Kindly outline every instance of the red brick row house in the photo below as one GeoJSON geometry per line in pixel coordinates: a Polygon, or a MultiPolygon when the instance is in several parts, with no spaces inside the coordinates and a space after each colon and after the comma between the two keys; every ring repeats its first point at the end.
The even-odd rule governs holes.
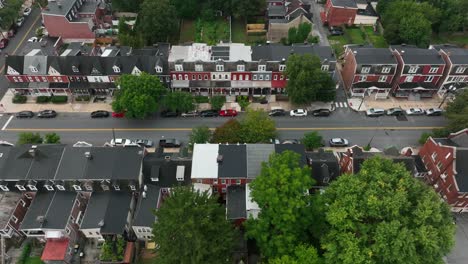
{"type": "Polygon", "coordinates": [[[430,137],[419,151],[419,155],[427,169],[428,173],[425,178],[426,183],[432,186],[439,195],[444,198],[451,207],[453,212],[468,212],[468,128],[451,134],[446,138],[434,138],[430,137]]]}
{"type": "Polygon", "coordinates": [[[2,192],[0,195],[1,202],[0,207],[1,212],[0,215],[0,236],[7,238],[11,238],[18,241],[25,237],[24,233],[20,230],[20,226],[31,203],[35,195],[34,192],[21,193],[15,192],[2,192]]]}
{"type": "Polygon", "coordinates": [[[340,26],[345,25],[349,26],[354,25],[375,25],[377,20],[378,20],[378,16],[375,10],[376,5],[367,0],[327,0],[323,10],[320,14],[321,20],[324,25],[333,26],[340,26]]]}

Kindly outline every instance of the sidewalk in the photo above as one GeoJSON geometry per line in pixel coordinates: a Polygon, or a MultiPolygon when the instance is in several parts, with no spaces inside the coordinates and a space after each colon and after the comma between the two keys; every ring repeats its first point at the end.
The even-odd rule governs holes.
{"type": "MultiPolygon", "coordinates": [[[[384,99],[377,100],[368,97],[362,98],[348,98],[348,105],[355,111],[365,111],[370,108],[380,108],[387,109],[395,107],[399,107],[405,110],[412,108],[420,108],[424,109],[433,108],[438,108],[442,100],[436,96],[434,98],[426,99],[422,99],[419,101],[410,101],[406,99],[399,99],[391,97],[387,99],[383,100],[384,99]]],[[[443,108],[445,107],[445,103],[442,107],[443,108]]]]}
{"type": "Polygon", "coordinates": [[[51,103],[41,104],[37,104],[34,99],[28,99],[27,103],[23,104],[12,104],[13,93],[9,90],[5,95],[0,102],[0,104],[4,106],[0,108],[0,113],[14,113],[22,111],[31,111],[36,112],[47,109],[54,110],[58,112],[92,112],[98,110],[106,110],[112,112],[110,101],[95,103],[91,102],[87,103],[77,103],[55,104],[51,103]]]}

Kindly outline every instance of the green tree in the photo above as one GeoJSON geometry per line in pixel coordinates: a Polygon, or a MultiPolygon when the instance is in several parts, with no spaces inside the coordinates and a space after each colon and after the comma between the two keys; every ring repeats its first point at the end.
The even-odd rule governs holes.
{"type": "Polygon", "coordinates": [[[285,255],[278,258],[273,259],[268,262],[270,264],[317,264],[321,263],[321,261],[318,255],[317,251],[314,247],[303,245],[298,245],[294,250],[294,254],[293,256],[285,255]]]}
{"type": "Polygon", "coordinates": [[[251,184],[251,194],[252,198],[258,205],[261,211],[257,219],[249,218],[246,223],[246,227],[247,237],[254,238],[261,251],[262,255],[269,259],[279,258],[286,255],[294,256],[296,251],[296,247],[304,243],[310,241],[308,233],[309,226],[312,224],[310,216],[310,196],[306,194],[314,183],[310,169],[306,166],[300,167],[300,155],[290,151],[285,151],[280,154],[272,154],[267,162],[262,164],[261,172],[251,184]]]}
{"type": "Polygon", "coordinates": [[[169,93],[164,97],[163,102],[164,107],[172,111],[186,112],[191,111],[195,109],[194,100],[192,94],[186,92],[174,91],[176,92],[169,93]]]}
{"type": "Polygon", "coordinates": [[[321,135],[316,131],[314,131],[305,134],[301,142],[303,143],[306,149],[307,150],[312,151],[315,149],[323,146],[323,139],[321,135]]]}
{"type": "Polygon", "coordinates": [[[43,140],[39,133],[25,132],[21,133],[20,132],[17,144],[19,145],[28,144],[42,144],[43,140]]]}
{"type": "Polygon", "coordinates": [[[432,134],[427,132],[423,132],[420,137],[418,141],[418,142],[420,145],[424,145],[427,140],[431,135],[432,137],[432,134]]]}
{"type": "Polygon", "coordinates": [[[190,187],[175,187],[161,206],[155,213],[158,220],[155,223],[153,228],[154,240],[159,246],[155,260],[157,263],[166,264],[179,263],[183,264],[196,263],[230,263],[230,254],[233,247],[236,233],[231,224],[226,219],[225,212],[225,208],[217,202],[217,197],[211,196],[206,192],[202,193],[196,192],[190,187]]]}
{"type": "Polygon", "coordinates": [[[142,4],[143,0],[112,0],[112,8],[114,11],[129,12],[133,12],[138,13],[140,10],[140,5],[142,4]]]}
{"type": "Polygon", "coordinates": [[[15,23],[16,20],[19,16],[19,12],[23,3],[23,1],[19,0],[9,0],[4,3],[4,7],[0,9],[0,29],[3,29],[8,30],[13,23],[15,23]]]}
{"type": "Polygon", "coordinates": [[[445,114],[448,120],[447,132],[456,132],[463,129],[468,127],[468,90],[464,90],[463,92],[459,93],[453,101],[448,103],[447,105],[445,114]]]}
{"type": "Polygon", "coordinates": [[[173,0],[171,3],[174,5],[177,12],[179,18],[187,18],[192,19],[197,18],[202,10],[202,5],[199,3],[202,1],[196,0],[173,0]]]}
{"type": "Polygon", "coordinates": [[[364,162],[359,173],[354,175],[342,175],[337,180],[330,184],[326,191],[317,198],[321,205],[316,209],[321,212],[327,226],[323,229],[321,244],[324,253],[325,263],[350,263],[354,264],[367,263],[390,263],[394,264],[419,263],[442,263],[442,257],[449,253],[454,243],[454,237],[455,227],[449,207],[433,190],[422,182],[412,177],[402,164],[396,164],[389,160],[377,156],[364,162]]]}
{"type": "Polygon", "coordinates": [[[44,135],[44,143],[47,144],[60,144],[60,136],[58,134],[54,133],[48,133],[44,135]]]}
{"type": "Polygon", "coordinates": [[[158,104],[161,100],[161,96],[166,92],[166,88],[162,85],[157,76],[146,74],[148,73],[143,73],[139,76],[125,74],[120,77],[117,82],[120,87],[112,104],[112,107],[115,112],[126,112],[126,117],[142,119],[155,112],[158,108],[158,104]]]}
{"type": "Polygon", "coordinates": [[[211,97],[210,101],[212,108],[212,109],[216,110],[220,110],[223,106],[226,101],[226,97],[224,96],[214,96],[212,97],[211,97]]]}
{"type": "Polygon", "coordinates": [[[231,2],[232,13],[235,17],[242,18],[247,18],[255,16],[259,14],[263,14],[265,9],[265,1],[261,0],[233,0],[229,1],[225,1],[227,2],[231,2]]]}
{"type": "Polygon", "coordinates": [[[335,85],[328,72],[321,71],[321,64],[320,59],[316,56],[312,56],[308,54],[300,56],[295,54],[289,57],[287,62],[286,73],[289,78],[286,89],[291,102],[295,104],[306,104],[315,101],[324,101],[326,102],[335,100],[336,92],[335,85]]]}
{"type": "Polygon", "coordinates": [[[288,43],[290,44],[299,42],[297,40],[297,29],[296,27],[292,27],[288,29],[288,43]]]}
{"type": "Polygon", "coordinates": [[[419,47],[423,47],[424,48],[428,46],[430,41],[430,37],[432,33],[431,24],[429,20],[425,18],[423,14],[417,13],[412,16],[406,17],[401,18],[400,25],[400,38],[407,43],[415,44],[419,47]]]}
{"type": "Polygon", "coordinates": [[[202,143],[206,143],[211,141],[212,133],[210,129],[205,125],[201,125],[203,126],[194,127],[191,132],[189,136],[189,145],[190,149],[193,149],[194,144],[202,143]]]}
{"type": "Polygon", "coordinates": [[[296,42],[301,43],[305,42],[310,34],[310,33],[312,29],[312,25],[309,23],[304,22],[300,24],[299,23],[297,30],[296,42]]]}
{"type": "Polygon", "coordinates": [[[157,42],[166,42],[174,38],[173,36],[178,36],[178,31],[179,21],[177,16],[177,12],[174,6],[170,2],[169,0],[144,0],[141,6],[141,10],[138,17],[137,24],[137,30],[142,34],[145,39],[147,44],[153,44],[157,42]]]}
{"type": "Polygon", "coordinates": [[[245,110],[249,105],[250,104],[248,96],[238,96],[237,99],[237,101],[242,110],[245,110]]]}
{"type": "MultiPolygon", "coordinates": [[[[249,109],[244,117],[240,120],[241,131],[240,135],[242,143],[268,143],[271,139],[276,137],[277,134],[274,120],[268,116],[266,112],[262,110],[251,110],[249,109]]],[[[231,143],[236,143],[235,141],[231,143]]]]}
{"type": "Polygon", "coordinates": [[[242,130],[241,124],[235,119],[231,119],[227,121],[222,125],[216,128],[213,134],[212,138],[212,142],[215,143],[244,143],[241,136],[242,130]]]}

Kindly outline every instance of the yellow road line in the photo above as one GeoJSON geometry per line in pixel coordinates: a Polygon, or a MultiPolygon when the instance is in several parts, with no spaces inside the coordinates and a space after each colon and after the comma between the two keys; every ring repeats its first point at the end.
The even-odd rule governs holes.
{"type": "MultiPolygon", "coordinates": [[[[335,131],[344,130],[429,130],[436,129],[444,127],[431,127],[426,127],[327,127],[305,128],[277,128],[278,131],[330,131],[337,130],[335,131]]],[[[3,131],[19,132],[32,131],[42,131],[49,132],[47,131],[58,132],[108,132],[113,130],[112,128],[7,128],[3,131]]],[[[132,131],[136,132],[153,131],[191,131],[193,128],[114,128],[114,132],[115,131],[132,131]]],[[[214,127],[209,129],[214,130],[214,127]]]]}

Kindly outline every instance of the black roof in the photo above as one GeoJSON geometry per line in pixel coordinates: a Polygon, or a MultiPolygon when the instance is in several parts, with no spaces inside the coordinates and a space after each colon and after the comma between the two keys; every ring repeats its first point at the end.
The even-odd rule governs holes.
{"type": "Polygon", "coordinates": [[[143,150],[137,147],[125,148],[97,147],[75,147],[67,146],[64,151],[60,167],[57,172],[55,179],[67,180],[68,179],[78,179],[76,180],[88,179],[92,180],[99,179],[126,180],[138,180],[140,173],[141,165],[143,158],[143,150]],[[85,156],[86,151],[90,153],[92,158],[90,159],[85,156]]]}
{"type": "Polygon", "coordinates": [[[84,217],[81,225],[81,229],[93,229],[100,228],[101,234],[121,234],[124,232],[128,214],[130,209],[130,205],[132,198],[132,194],[127,192],[114,191],[112,192],[93,192],[90,197],[84,217]]]}
{"type": "Polygon", "coordinates": [[[357,64],[393,64],[397,65],[397,60],[394,55],[389,49],[385,48],[374,48],[354,46],[350,46],[349,48],[353,53],[357,64]]]}
{"type": "Polygon", "coordinates": [[[468,149],[464,148],[457,148],[456,153],[456,169],[457,173],[455,177],[456,177],[457,184],[460,192],[468,192],[468,149]]]}
{"type": "Polygon", "coordinates": [[[333,5],[333,6],[338,7],[357,8],[357,5],[355,0],[333,0],[331,1],[333,5]]]}
{"type": "Polygon", "coordinates": [[[299,165],[302,167],[306,165],[307,163],[304,145],[300,144],[275,144],[275,152],[278,153],[278,154],[288,150],[291,151],[298,153],[301,157],[300,158],[299,165]]]}
{"type": "Polygon", "coordinates": [[[5,57],[5,66],[4,73],[2,74],[6,75],[7,74],[8,66],[9,66],[15,70],[19,73],[23,73],[24,60],[24,56],[12,55],[10,55],[5,57]]]}
{"type": "Polygon", "coordinates": [[[179,186],[180,185],[189,185],[191,182],[191,160],[181,159],[173,159],[167,160],[161,156],[157,153],[150,153],[145,156],[143,163],[143,174],[145,179],[145,183],[150,183],[163,188],[179,186]],[[178,181],[176,177],[177,167],[180,166],[185,166],[184,173],[184,181],[178,181]],[[150,178],[158,178],[158,182],[151,182],[150,178]]]}
{"type": "Polygon", "coordinates": [[[308,162],[311,167],[312,171],[312,176],[316,181],[318,186],[327,185],[329,181],[336,179],[339,175],[339,166],[338,161],[333,152],[326,152],[321,149],[317,152],[311,152],[307,153],[308,162]],[[327,180],[323,181],[328,177],[328,182],[327,180]]]}
{"type": "Polygon", "coordinates": [[[246,146],[247,145],[241,144],[243,145],[219,145],[218,155],[222,156],[222,162],[218,163],[218,178],[246,178],[247,174],[246,146]]]}
{"type": "MultiPolygon", "coordinates": [[[[136,208],[135,215],[133,223],[133,226],[139,226],[152,227],[157,218],[154,214],[154,212],[157,208],[159,198],[160,194],[160,187],[153,185],[147,185],[146,198],[143,198],[142,194],[140,195],[137,207],[136,208]]],[[[142,188],[141,192],[142,193],[143,189],[142,188]]]]}
{"type": "Polygon", "coordinates": [[[414,159],[417,172],[427,172],[426,166],[424,164],[420,156],[418,155],[412,155],[412,156],[414,159]]]}
{"type": "Polygon", "coordinates": [[[335,55],[333,53],[332,49],[328,46],[323,46],[304,44],[295,44],[291,46],[287,46],[279,44],[271,44],[267,45],[262,45],[252,46],[252,60],[255,61],[265,60],[266,61],[278,61],[287,60],[290,55],[295,54],[301,55],[308,54],[315,55],[319,57],[322,62],[326,59],[326,60],[331,61],[336,61],[335,55]]]}
{"type": "Polygon", "coordinates": [[[452,63],[454,64],[467,65],[468,63],[468,49],[464,48],[461,48],[453,45],[449,45],[445,44],[446,45],[434,45],[433,47],[437,50],[441,50],[448,54],[452,63]]]}
{"type": "Polygon", "coordinates": [[[390,49],[398,51],[402,58],[405,64],[411,64],[434,65],[443,65],[446,63],[436,49],[427,49],[419,48],[412,46],[392,45],[390,49]]]}
{"type": "Polygon", "coordinates": [[[246,219],[246,194],[245,185],[232,185],[227,188],[226,202],[227,212],[227,219],[246,219]]]}
{"type": "Polygon", "coordinates": [[[38,192],[34,198],[27,212],[21,225],[21,229],[58,229],[62,230],[66,227],[77,193],[75,192],[38,192]]]}

